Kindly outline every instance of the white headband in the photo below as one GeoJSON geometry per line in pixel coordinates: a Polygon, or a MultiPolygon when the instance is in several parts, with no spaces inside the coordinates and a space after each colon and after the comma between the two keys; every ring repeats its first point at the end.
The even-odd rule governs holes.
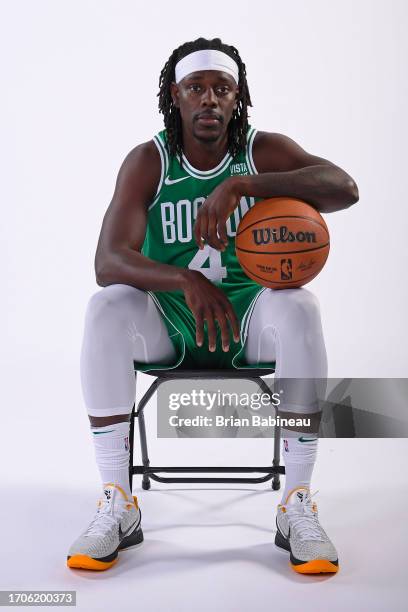
{"type": "Polygon", "coordinates": [[[238,85],[239,79],[238,65],[232,58],[222,51],[210,49],[194,51],[180,60],[175,67],[175,77],[176,83],[179,83],[184,77],[193,72],[205,70],[215,70],[225,72],[234,78],[235,81],[238,85]]]}

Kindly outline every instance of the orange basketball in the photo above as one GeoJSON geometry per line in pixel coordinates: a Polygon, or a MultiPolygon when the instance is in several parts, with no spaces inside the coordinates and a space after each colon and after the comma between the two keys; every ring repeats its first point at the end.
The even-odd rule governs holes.
{"type": "Polygon", "coordinates": [[[263,286],[275,289],[282,289],[299,287],[309,282],[321,271],[328,257],[330,242],[328,228],[320,213],[308,204],[300,200],[284,197],[277,197],[257,202],[243,217],[237,229],[235,244],[237,258],[246,275],[263,286]]]}

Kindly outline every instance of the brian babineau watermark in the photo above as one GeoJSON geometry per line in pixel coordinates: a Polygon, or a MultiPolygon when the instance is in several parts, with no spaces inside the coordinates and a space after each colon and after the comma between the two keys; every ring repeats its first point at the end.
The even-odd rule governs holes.
{"type": "Polygon", "coordinates": [[[158,437],[258,437],[273,437],[274,427],[295,428],[312,431],[311,420],[308,414],[278,413],[278,409],[282,402],[283,391],[262,391],[256,383],[241,380],[227,383],[223,381],[223,389],[218,381],[201,380],[199,384],[197,381],[174,380],[164,393],[158,395],[158,437]],[[214,389],[214,381],[219,387],[214,389]]]}
{"type": "Polygon", "coordinates": [[[178,427],[182,426],[193,427],[273,427],[277,426],[290,427],[310,427],[310,418],[288,418],[277,415],[262,416],[261,414],[251,414],[247,417],[223,414],[209,415],[196,414],[195,416],[181,416],[178,412],[181,407],[198,407],[210,413],[215,407],[220,408],[242,407],[255,412],[263,407],[275,408],[281,404],[280,392],[270,393],[249,393],[223,392],[219,389],[215,392],[194,389],[189,392],[175,393],[169,393],[169,409],[177,413],[169,415],[169,423],[171,427],[178,427]]]}
{"type": "Polygon", "coordinates": [[[311,423],[311,418],[280,418],[278,414],[276,418],[271,416],[265,417],[258,415],[251,415],[250,418],[246,417],[242,417],[217,415],[213,417],[198,415],[194,417],[181,417],[174,415],[169,418],[169,426],[176,427],[184,426],[191,427],[243,427],[273,427],[278,426],[287,427],[310,427],[311,423]]]}

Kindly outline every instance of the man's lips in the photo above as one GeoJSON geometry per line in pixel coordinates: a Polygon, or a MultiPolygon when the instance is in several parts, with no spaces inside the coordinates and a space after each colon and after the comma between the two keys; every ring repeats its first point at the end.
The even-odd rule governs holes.
{"type": "Polygon", "coordinates": [[[201,114],[196,117],[196,121],[200,122],[201,124],[211,126],[211,125],[215,125],[221,122],[223,120],[218,115],[210,114],[201,114]]]}

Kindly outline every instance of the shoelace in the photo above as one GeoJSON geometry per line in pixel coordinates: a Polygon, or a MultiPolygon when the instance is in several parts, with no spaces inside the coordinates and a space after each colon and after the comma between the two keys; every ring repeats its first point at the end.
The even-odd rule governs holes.
{"type": "Polygon", "coordinates": [[[311,498],[319,491],[315,491],[312,495],[307,495],[304,501],[293,505],[289,505],[285,506],[291,528],[297,531],[300,540],[314,540],[325,541],[318,522],[317,513],[313,512],[311,498]]]}
{"type": "Polygon", "coordinates": [[[124,506],[123,509],[116,508],[114,513],[114,501],[116,494],[116,489],[113,489],[111,498],[110,500],[102,499],[97,502],[100,504],[95,516],[86,530],[83,535],[84,537],[88,537],[96,535],[106,535],[112,527],[118,525],[122,520],[124,513],[124,506]]]}

